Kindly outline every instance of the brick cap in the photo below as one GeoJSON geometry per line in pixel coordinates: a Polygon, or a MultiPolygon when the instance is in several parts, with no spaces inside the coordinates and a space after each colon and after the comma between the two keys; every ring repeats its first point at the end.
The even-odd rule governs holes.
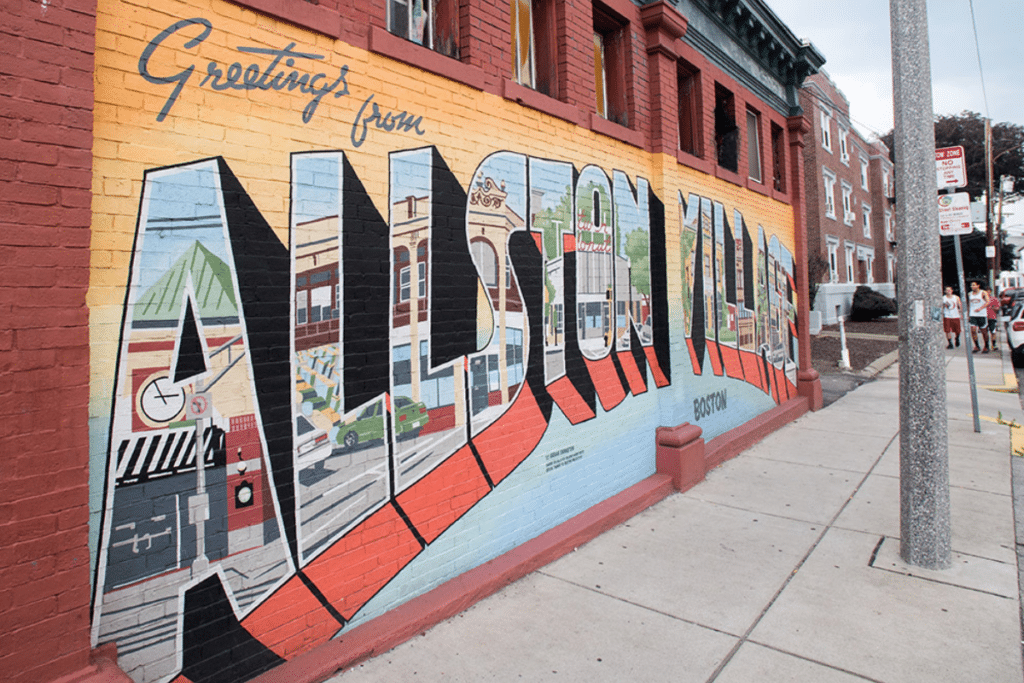
{"type": "Polygon", "coordinates": [[[699,427],[690,423],[684,423],[674,427],[658,427],[656,431],[656,437],[658,445],[669,447],[681,447],[693,442],[700,438],[703,430],[699,427]]]}

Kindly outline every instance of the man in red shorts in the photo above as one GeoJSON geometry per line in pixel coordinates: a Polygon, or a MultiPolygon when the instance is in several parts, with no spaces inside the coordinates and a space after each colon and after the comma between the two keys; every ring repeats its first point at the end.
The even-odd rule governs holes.
{"type": "Polygon", "coordinates": [[[962,305],[960,297],[954,294],[952,286],[946,286],[943,298],[943,329],[947,339],[947,348],[950,349],[954,348],[954,339],[956,347],[960,347],[961,321],[961,317],[962,305]]]}

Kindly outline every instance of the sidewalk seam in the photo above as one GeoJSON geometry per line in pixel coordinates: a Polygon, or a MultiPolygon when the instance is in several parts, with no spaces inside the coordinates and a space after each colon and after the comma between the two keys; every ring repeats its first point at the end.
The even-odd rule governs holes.
{"type": "Polygon", "coordinates": [[[714,683],[725,668],[732,660],[742,645],[750,640],[750,636],[793,579],[820,544],[824,537],[842,514],[877,466],[881,459],[899,436],[899,430],[889,440],[867,472],[857,484],[835,514],[824,527],[822,531],[811,546],[789,574],[774,595],[723,660],[710,675],[705,683],[714,683]]]}

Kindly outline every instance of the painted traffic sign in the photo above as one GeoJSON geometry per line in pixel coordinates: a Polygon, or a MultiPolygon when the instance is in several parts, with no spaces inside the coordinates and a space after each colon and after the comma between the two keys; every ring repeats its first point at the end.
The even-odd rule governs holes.
{"type": "Polygon", "coordinates": [[[973,231],[973,225],[971,221],[970,198],[967,192],[939,195],[938,200],[939,226],[940,235],[944,236],[951,235],[968,234],[973,231]]]}
{"type": "Polygon", "coordinates": [[[205,393],[197,393],[188,396],[186,403],[186,419],[197,419],[209,417],[211,412],[211,404],[209,394],[205,393]]]}
{"type": "Polygon", "coordinates": [[[966,169],[964,155],[964,148],[960,146],[936,149],[935,153],[937,182],[938,190],[957,187],[963,187],[967,185],[966,169]]]}

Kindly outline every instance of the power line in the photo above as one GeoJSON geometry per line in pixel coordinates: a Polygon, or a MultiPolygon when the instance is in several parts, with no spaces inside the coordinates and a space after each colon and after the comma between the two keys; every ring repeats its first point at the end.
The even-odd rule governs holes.
{"type": "Polygon", "coordinates": [[[986,118],[991,119],[989,111],[986,88],[983,73],[981,56],[974,10],[973,4],[973,0],[968,0],[971,15],[973,32],[975,42],[978,65],[979,70],[979,74],[985,107],[986,118]]]}

